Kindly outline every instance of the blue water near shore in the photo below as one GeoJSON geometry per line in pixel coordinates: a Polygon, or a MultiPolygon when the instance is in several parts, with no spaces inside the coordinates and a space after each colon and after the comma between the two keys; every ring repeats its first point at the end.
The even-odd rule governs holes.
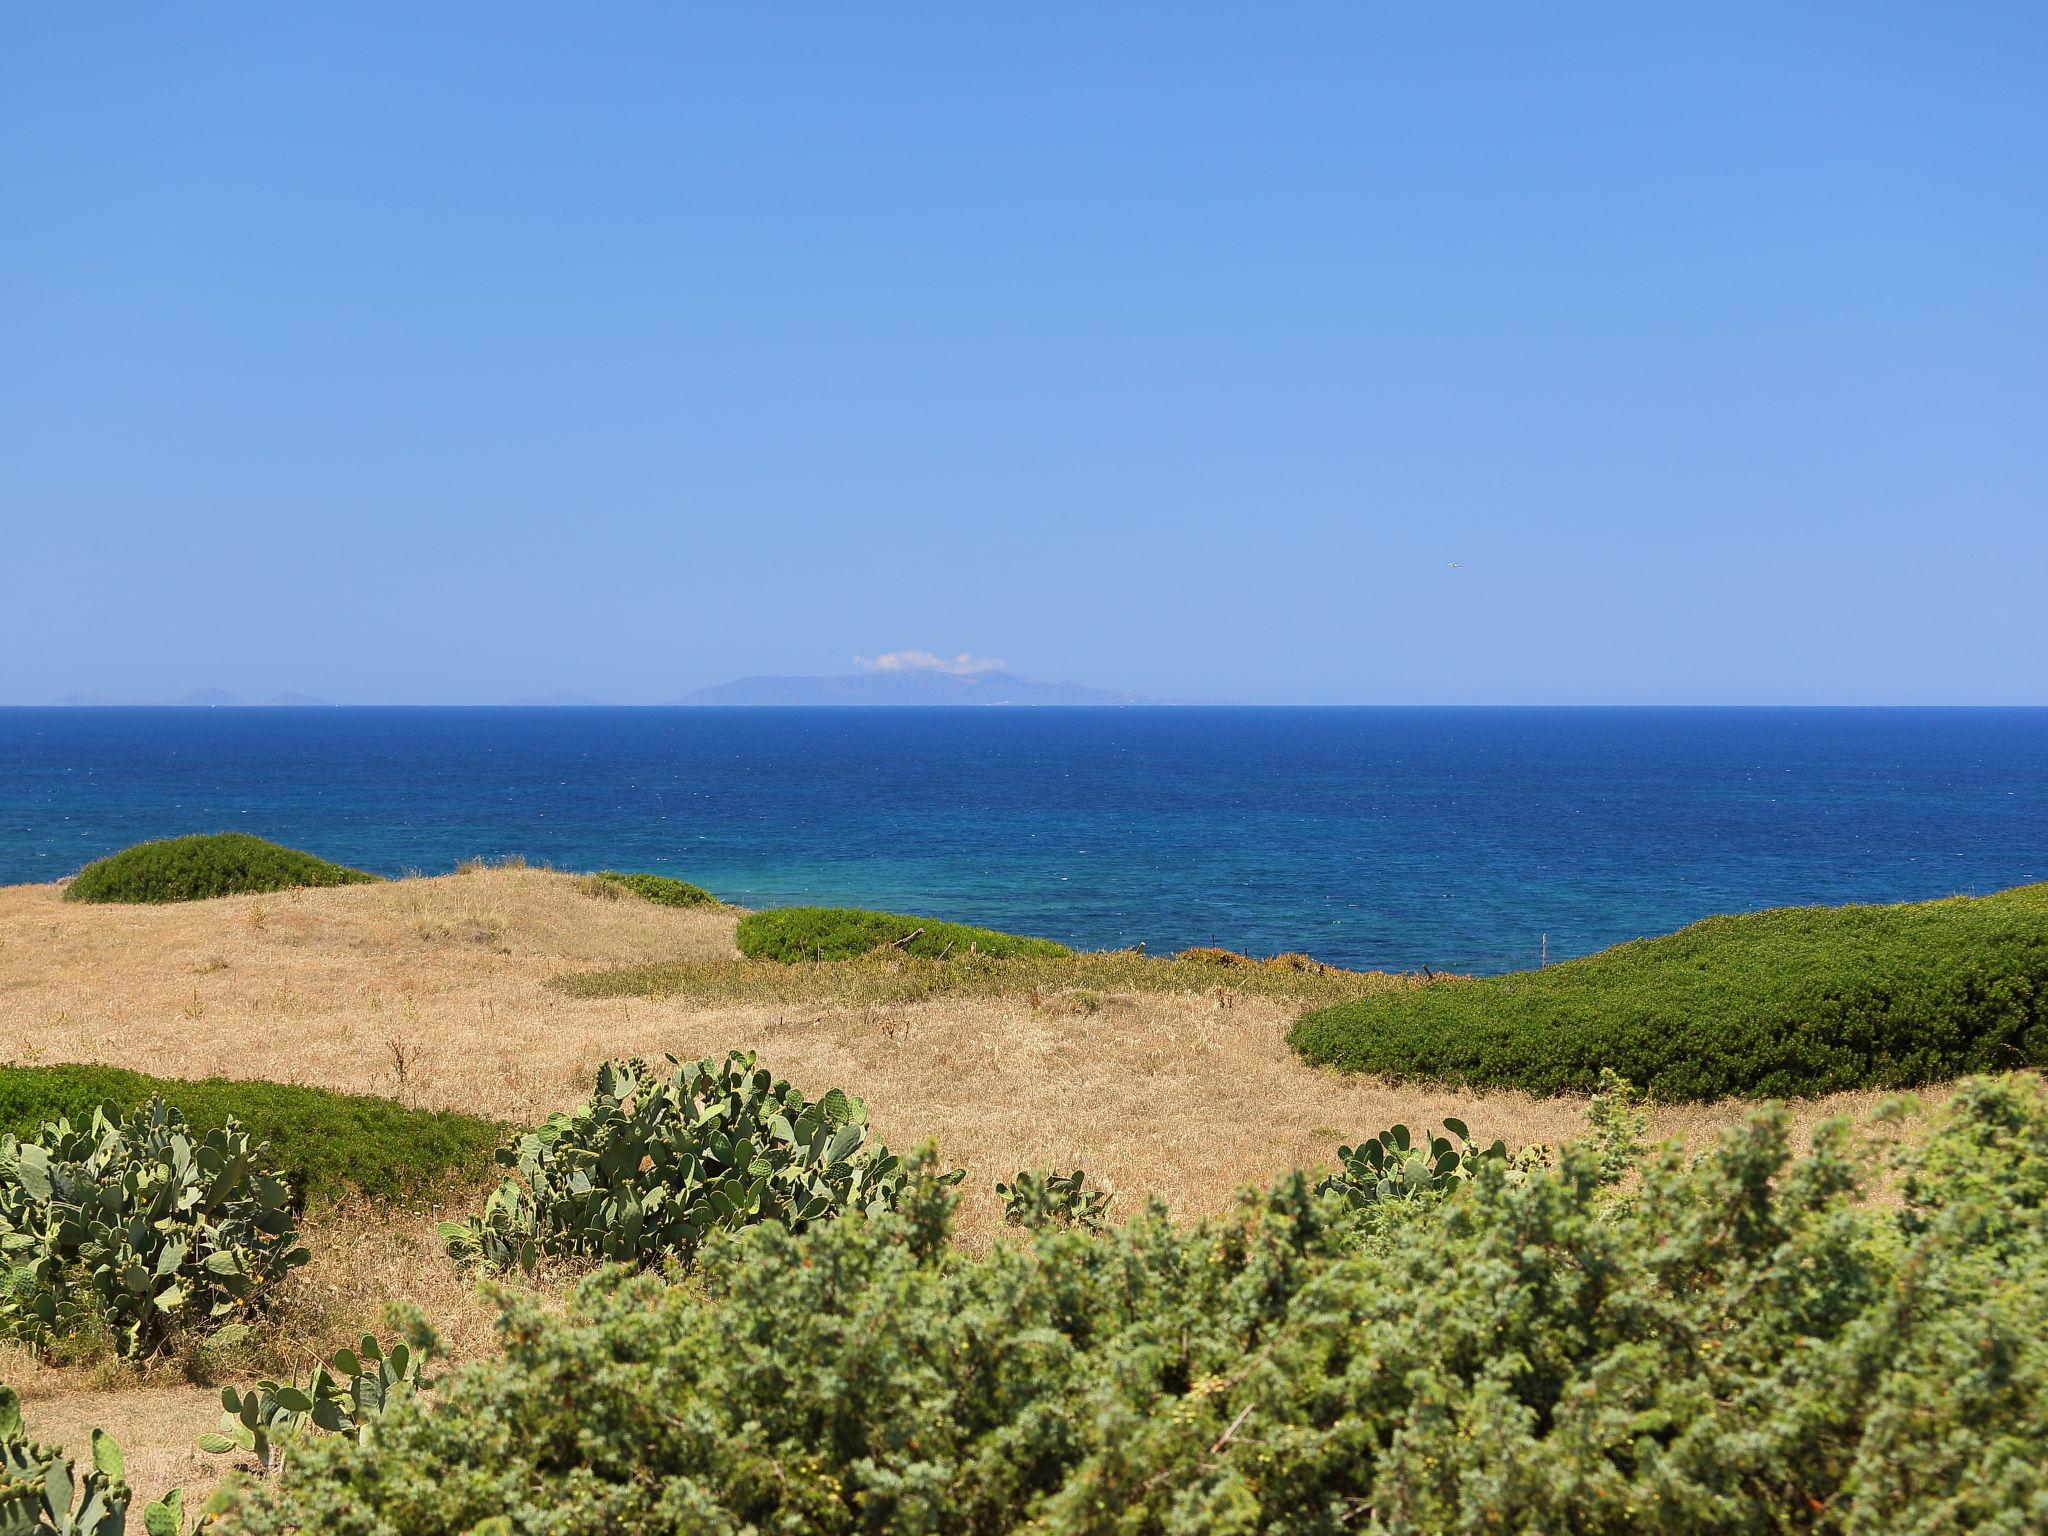
{"type": "Polygon", "coordinates": [[[445,871],[465,857],[515,854],[565,867],[642,869],[685,876],[747,906],[827,901],[937,914],[1104,948],[1142,942],[1155,952],[1210,942],[1263,954],[1298,948],[1343,965],[1500,971],[1568,956],[1721,912],[1795,903],[1913,900],[2048,879],[2048,709],[911,709],[0,709],[0,883],[52,880],[133,841],[193,831],[243,829],[378,872],[445,871]]]}

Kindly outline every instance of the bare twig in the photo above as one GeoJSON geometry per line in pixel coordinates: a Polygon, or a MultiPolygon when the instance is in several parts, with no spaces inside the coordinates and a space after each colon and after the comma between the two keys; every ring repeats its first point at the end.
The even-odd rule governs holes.
{"type": "Polygon", "coordinates": [[[1247,1402],[1223,1433],[1210,1447],[1208,1454],[1213,1457],[1232,1439],[1251,1414],[1255,1405],[1247,1402]]]}
{"type": "Polygon", "coordinates": [[[919,927],[901,939],[889,941],[891,947],[905,949],[925,932],[924,927],[919,927]]]}

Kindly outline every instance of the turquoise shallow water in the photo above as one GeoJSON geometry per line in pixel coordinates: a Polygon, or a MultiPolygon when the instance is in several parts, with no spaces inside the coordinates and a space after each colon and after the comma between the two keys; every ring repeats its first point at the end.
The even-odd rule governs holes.
{"type": "Polygon", "coordinates": [[[0,709],[0,883],[53,879],[134,840],[198,830],[244,829],[381,872],[448,870],[459,858],[516,853],[569,868],[628,867],[682,875],[746,905],[837,902],[928,912],[1100,947],[1145,942],[1154,952],[1212,941],[1257,953],[1299,948],[1344,965],[1497,971],[1564,957],[1724,911],[1793,903],[1916,899],[2048,879],[2048,709],[807,709],[116,709],[0,709]]]}

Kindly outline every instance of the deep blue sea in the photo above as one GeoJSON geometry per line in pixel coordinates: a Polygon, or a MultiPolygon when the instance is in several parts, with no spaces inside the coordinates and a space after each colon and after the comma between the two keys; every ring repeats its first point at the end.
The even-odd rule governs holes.
{"type": "Polygon", "coordinates": [[[825,901],[930,913],[1102,947],[1144,942],[1154,953],[1209,942],[1263,954],[1297,948],[1348,966],[1502,971],[1577,954],[1715,913],[1793,903],[1912,900],[2048,879],[2048,709],[1171,708],[1147,709],[0,708],[0,883],[52,880],[133,841],[194,831],[243,829],[377,872],[444,871],[465,857],[517,854],[571,869],[641,869],[684,876],[746,906],[825,901]]]}

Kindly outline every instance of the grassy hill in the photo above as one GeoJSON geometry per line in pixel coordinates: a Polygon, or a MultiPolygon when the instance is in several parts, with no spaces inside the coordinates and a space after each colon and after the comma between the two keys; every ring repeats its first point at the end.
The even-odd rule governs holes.
{"type": "Polygon", "coordinates": [[[142,843],[87,865],[64,890],[66,900],[103,903],[168,903],[306,887],[321,887],[375,882],[380,877],[242,832],[192,835],[142,843]]]}
{"type": "Polygon", "coordinates": [[[1789,908],[1707,919],[1670,935],[1636,941],[1546,969],[1375,994],[1309,1013],[1296,1024],[1290,1040],[1307,1059],[1357,1072],[1549,1093],[1592,1090],[1607,1066],[1664,1099],[1704,1100],[1733,1095],[1800,1096],[1852,1089],[1912,1086],[1976,1072],[2048,1063],[2048,883],[1985,896],[1904,905],[1789,908]]]}

